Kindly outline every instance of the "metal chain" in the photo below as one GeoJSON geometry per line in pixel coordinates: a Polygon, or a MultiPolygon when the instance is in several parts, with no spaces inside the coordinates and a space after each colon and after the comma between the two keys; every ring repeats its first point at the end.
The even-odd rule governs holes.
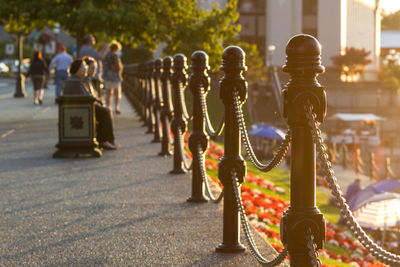
{"type": "Polygon", "coordinates": [[[193,114],[189,116],[187,110],[184,94],[183,95],[184,90],[182,90],[182,86],[180,82],[179,81],[178,87],[179,85],[179,88],[177,96],[178,98],[182,109],[182,113],[185,119],[185,120],[189,121],[192,120],[193,116],[193,114]]]}
{"type": "Polygon", "coordinates": [[[309,255],[311,259],[311,262],[312,266],[316,267],[320,267],[322,263],[321,262],[318,258],[319,254],[318,255],[317,247],[314,241],[314,237],[312,233],[310,228],[308,228],[306,237],[307,239],[307,246],[309,250],[309,255]]]}
{"type": "Polygon", "coordinates": [[[187,171],[192,170],[193,165],[193,161],[189,164],[185,158],[188,156],[184,153],[184,149],[183,142],[184,144],[184,139],[183,135],[181,131],[181,127],[179,125],[178,127],[177,135],[178,143],[178,150],[180,151],[180,155],[184,166],[183,166],[187,171]]]}
{"type": "Polygon", "coordinates": [[[165,116],[164,118],[164,122],[163,123],[165,128],[166,126],[166,134],[168,141],[169,144],[173,145],[173,140],[171,136],[170,129],[170,125],[169,121],[168,116],[165,116]]]}
{"type": "Polygon", "coordinates": [[[256,258],[256,260],[264,266],[271,267],[276,266],[283,262],[286,257],[288,253],[286,247],[272,260],[270,261],[262,256],[259,251],[256,245],[246,216],[244,210],[242,203],[241,196],[239,192],[239,185],[237,177],[236,169],[232,169],[231,173],[237,208],[238,212],[239,210],[241,220],[241,224],[243,228],[247,242],[248,242],[251,254],[256,258]]]}
{"type": "Polygon", "coordinates": [[[240,107],[238,96],[238,92],[235,90],[233,94],[234,96],[233,102],[234,104],[234,110],[241,134],[241,137],[245,147],[246,152],[254,166],[258,169],[263,172],[267,172],[279,165],[286,154],[288,150],[290,144],[291,138],[291,133],[290,129],[287,130],[284,141],[281,144],[278,151],[274,156],[272,160],[266,164],[261,163],[257,158],[255,154],[249,139],[242,111],[240,107]]]}
{"type": "Polygon", "coordinates": [[[219,203],[222,199],[224,195],[224,191],[223,189],[218,197],[215,197],[212,192],[209,185],[203,158],[201,153],[202,149],[200,142],[197,147],[197,154],[199,162],[199,167],[202,179],[205,185],[206,193],[208,198],[214,203],[219,203]]]}
{"type": "Polygon", "coordinates": [[[326,172],[326,179],[332,192],[335,197],[345,219],[346,219],[350,229],[361,243],[371,254],[384,263],[393,266],[400,266],[400,255],[389,252],[378,245],[369,237],[358,223],[349,208],[343,196],[343,194],[338,184],[331,164],[329,160],[326,148],[323,142],[323,138],[321,136],[321,131],[319,128],[319,124],[316,120],[316,115],[313,111],[313,107],[310,102],[305,105],[306,116],[310,127],[313,140],[316,145],[319,157],[325,172],[326,172]]]}
{"type": "Polygon", "coordinates": [[[214,129],[209,118],[208,110],[207,105],[205,98],[205,96],[201,86],[199,86],[200,94],[200,102],[202,110],[202,114],[203,118],[205,121],[206,128],[209,135],[213,137],[217,137],[221,135],[225,125],[225,115],[223,114],[221,121],[218,128],[215,131],[214,129]]]}

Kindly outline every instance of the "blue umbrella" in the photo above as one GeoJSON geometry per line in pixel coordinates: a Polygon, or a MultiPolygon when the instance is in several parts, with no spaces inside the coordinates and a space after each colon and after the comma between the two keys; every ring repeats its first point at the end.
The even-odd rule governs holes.
{"type": "Polygon", "coordinates": [[[252,126],[253,130],[250,131],[249,134],[250,135],[268,138],[271,139],[283,140],[285,137],[285,133],[281,130],[278,128],[271,126],[261,124],[257,124],[252,126]]]}
{"type": "Polygon", "coordinates": [[[359,204],[364,202],[378,194],[380,194],[386,192],[395,192],[400,193],[400,181],[396,180],[382,180],[382,181],[369,185],[369,186],[362,190],[352,198],[348,204],[350,209],[353,211],[359,204]]]}

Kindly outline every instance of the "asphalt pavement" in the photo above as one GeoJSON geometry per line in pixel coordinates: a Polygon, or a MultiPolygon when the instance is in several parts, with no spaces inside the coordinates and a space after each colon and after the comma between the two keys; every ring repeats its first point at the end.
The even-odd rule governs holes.
{"type": "MultiPolygon", "coordinates": [[[[54,103],[54,85],[45,91],[44,105],[34,106],[30,82],[26,83],[27,98],[13,98],[15,80],[0,79],[0,266],[256,266],[257,262],[248,251],[237,254],[218,254],[214,248],[222,242],[222,204],[203,203],[197,204],[185,202],[191,191],[191,174],[177,175],[168,174],[172,167],[172,157],[164,158],[157,155],[161,148],[160,144],[151,143],[153,136],[148,134],[126,100],[122,100],[122,114],[115,117],[115,130],[116,140],[121,146],[117,151],[104,151],[102,158],[52,159],[58,139],[57,124],[57,107],[54,103]]],[[[268,258],[273,258],[276,252],[256,233],[256,241],[261,252],[268,258]]],[[[247,245],[242,234],[242,242],[247,245]]]]}

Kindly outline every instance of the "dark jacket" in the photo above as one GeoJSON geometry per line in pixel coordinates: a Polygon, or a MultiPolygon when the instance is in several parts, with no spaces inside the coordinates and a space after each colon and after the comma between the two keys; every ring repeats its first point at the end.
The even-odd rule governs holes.
{"type": "Polygon", "coordinates": [[[30,65],[29,69],[26,76],[35,75],[44,75],[49,73],[48,69],[45,62],[42,60],[33,60],[30,65]]]}
{"type": "Polygon", "coordinates": [[[73,76],[72,76],[63,81],[61,91],[61,95],[64,96],[90,96],[89,91],[86,84],[80,79],[73,76]]]}

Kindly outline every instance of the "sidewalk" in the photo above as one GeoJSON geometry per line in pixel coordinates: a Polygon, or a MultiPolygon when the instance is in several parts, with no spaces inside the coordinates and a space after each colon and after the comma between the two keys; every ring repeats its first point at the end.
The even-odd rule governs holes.
{"type": "MultiPolygon", "coordinates": [[[[160,144],[151,143],[153,136],[144,134],[145,130],[125,99],[122,104],[122,114],[115,117],[116,140],[122,147],[116,151],[105,151],[103,157],[95,159],[51,159],[57,140],[57,107],[54,103],[53,91],[49,89],[43,106],[34,106],[31,99],[0,98],[0,197],[0,266],[256,266],[257,263],[248,250],[241,254],[217,254],[214,249],[222,240],[222,204],[194,204],[185,202],[191,192],[191,174],[173,175],[168,173],[172,166],[172,158],[162,158],[157,155],[160,150],[160,144]]],[[[275,251],[257,234],[256,241],[262,253],[272,258],[275,251]]],[[[243,236],[241,241],[247,245],[243,236]]]]}

